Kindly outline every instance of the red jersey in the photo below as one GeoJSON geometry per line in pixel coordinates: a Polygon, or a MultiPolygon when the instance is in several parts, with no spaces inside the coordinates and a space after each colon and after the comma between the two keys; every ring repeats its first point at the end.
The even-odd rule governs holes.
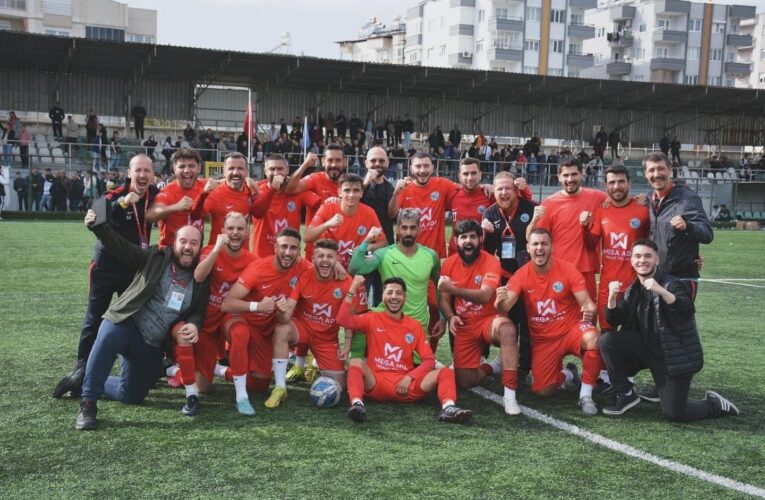
{"type": "MultiPolygon", "coordinates": [[[[340,307],[353,280],[349,275],[343,281],[332,278],[322,282],[316,275],[315,267],[311,265],[298,280],[298,285],[291,291],[289,298],[297,302],[293,318],[301,322],[311,331],[311,335],[319,335],[322,339],[336,341],[339,328],[336,319],[340,307]]],[[[354,298],[354,304],[355,311],[360,312],[367,309],[365,288],[361,287],[354,298]]]]}
{"type": "MultiPolygon", "coordinates": [[[[339,214],[343,217],[343,223],[335,229],[329,229],[322,233],[321,238],[330,238],[337,241],[339,247],[337,259],[347,270],[354,249],[363,242],[369,230],[373,227],[382,227],[374,210],[366,205],[359,203],[357,212],[351,216],[344,214],[339,203],[325,203],[318,210],[308,225],[311,228],[322,224],[331,219],[334,215],[339,214]]],[[[310,260],[314,250],[306,248],[306,258],[310,260]]]]}
{"type": "MultiPolygon", "coordinates": [[[[267,297],[272,297],[276,300],[280,298],[287,298],[297,286],[301,275],[312,265],[304,259],[299,260],[289,269],[285,271],[277,270],[274,255],[255,259],[249,264],[238,278],[238,282],[251,291],[244,300],[249,301],[261,301],[267,297]]],[[[258,312],[246,313],[249,323],[261,326],[270,326],[276,319],[276,309],[270,313],[258,312]]]]}
{"type": "Polygon", "coordinates": [[[434,250],[440,258],[446,257],[445,229],[446,218],[444,213],[451,208],[452,199],[457,190],[458,185],[447,179],[433,176],[424,187],[415,182],[411,183],[399,192],[398,196],[399,208],[416,208],[421,211],[420,220],[420,230],[417,238],[417,242],[434,250]]]}
{"type": "Polygon", "coordinates": [[[224,182],[217,186],[212,192],[208,193],[203,192],[196,198],[192,207],[192,217],[197,218],[204,218],[204,216],[209,214],[211,218],[211,230],[208,241],[214,242],[219,234],[223,233],[223,221],[225,217],[229,212],[234,211],[246,216],[249,222],[250,218],[249,216],[253,211],[253,202],[258,198],[263,198],[263,195],[253,195],[246,186],[242,191],[237,191],[231,188],[224,182]]]}
{"type": "Polygon", "coordinates": [[[603,192],[587,188],[582,188],[580,193],[573,195],[568,195],[558,192],[552,195],[542,202],[546,210],[545,214],[537,226],[546,229],[551,232],[555,255],[557,259],[561,259],[574,265],[582,273],[599,271],[599,258],[597,246],[588,245],[584,227],[579,222],[580,214],[583,210],[594,213],[608,196],[603,192]]]}
{"type": "Polygon", "coordinates": [[[549,257],[553,260],[550,270],[544,275],[537,273],[534,265],[531,261],[519,269],[510,279],[507,285],[509,291],[522,296],[529,322],[529,330],[532,341],[553,339],[566,335],[571,328],[582,320],[581,309],[573,293],[587,290],[584,278],[575,266],[559,258],[549,257]]]}
{"type": "MultiPolygon", "coordinates": [[[[499,261],[492,255],[485,251],[481,250],[479,256],[473,263],[466,265],[458,254],[451,255],[442,264],[440,274],[449,277],[457,288],[472,290],[479,290],[484,285],[496,290],[500,283],[501,269],[499,261]]],[[[459,297],[454,296],[454,311],[467,323],[473,320],[479,320],[496,315],[497,311],[494,306],[494,294],[488,304],[477,304],[459,297]]]]}
{"type": "MultiPolygon", "coordinates": [[[[321,202],[320,198],[311,192],[306,191],[298,194],[288,195],[281,191],[273,195],[267,212],[260,218],[255,218],[253,222],[252,237],[252,252],[258,257],[274,256],[274,246],[277,234],[283,229],[291,227],[300,231],[301,225],[301,210],[303,206],[311,207],[321,202]]],[[[262,180],[257,184],[260,191],[259,196],[263,196],[265,191],[270,189],[267,180],[262,180]]]]}
{"type": "Polygon", "coordinates": [[[619,281],[623,282],[622,293],[627,289],[635,278],[635,273],[630,261],[632,244],[638,239],[648,237],[650,228],[649,211],[648,206],[641,206],[633,198],[627,205],[620,207],[610,204],[607,208],[599,207],[595,213],[591,233],[599,239],[602,251],[602,266],[600,272],[600,284],[607,286],[610,281],[619,281]]]}
{"type": "MultiPolygon", "coordinates": [[[[191,210],[171,214],[158,222],[160,234],[159,246],[168,247],[172,247],[174,243],[175,233],[183,226],[191,224],[198,228],[204,235],[204,219],[201,217],[192,217],[191,210]]],[[[180,201],[183,197],[187,196],[193,200],[203,192],[206,182],[198,178],[195,184],[190,190],[183,189],[177,181],[167,184],[157,195],[154,203],[168,206],[172,205],[180,201]]]]}
{"type": "MultiPolygon", "coordinates": [[[[254,255],[245,249],[241,249],[241,254],[236,258],[230,256],[224,248],[219,252],[212,270],[209,275],[209,281],[210,295],[208,305],[213,308],[220,309],[220,305],[230,289],[237,280],[246,267],[254,260],[254,255]]],[[[200,261],[204,260],[212,252],[213,246],[207,246],[202,251],[200,255],[200,261]]]]}

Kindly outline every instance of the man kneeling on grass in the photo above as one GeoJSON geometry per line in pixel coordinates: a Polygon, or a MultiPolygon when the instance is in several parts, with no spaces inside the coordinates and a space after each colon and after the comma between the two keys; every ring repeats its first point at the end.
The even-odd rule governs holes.
{"type": "Polygon", "coordinates": [[[613,404],[603,409],[603,414],[620,415],[639,403],[640,399],[628,378],[646,367],[650,370],[658,391],[663,412],[670,421],[686,422],[727,415],[738,415],[739,411],[735,405],[714,391],[706,391],[704,400],[688,400],[691,378],[703,367],[703,353],[694,317],[695,312],[690,282],[658,271],[659,261],[657,244],[650,239],[639,239],[632,245],[631,264],[638,276],[620,299],[618,296],[623,283],[615,281],[610,282],[607,306],[605,313],[608,323],[622,328],[602,335],[599,340],[601,355],[607,366],[615,392],[613,404]]]}
{"type": "Polygon", "coordinates": [[[112,399],[129,404],[141,404],[156,380],[165,375],[162,346],[172,328],[174,340],[181,346],[195,343],[204,320],[209,291],[208,281],[198,282],[193,279],[193,272],[199,257],[202,235],[193,225],[179,228],[172,248],[151,247],[142,249],[132,244],[112,230],[107,224],[96,224],[96,214],[90,209],[85,218],[85,225],[93,231],[109,253],[124,264],[137,271],[134,280],[116,302],[106,312],[86,367],[79,413],[76,419],[76,430],[93,430],[97,424],[97,399],[103,394],[112,399]],[[117,355],[121,356],[121,376],[109,376],[117,355]]]}
{"type": "Polygon", "coordinates": [[[382,291],[383,311],[354,315],[353,304],[356,291],[364,285],[364,276],[356,275],[339,310],[337,323],[348,330],[360,330],[366,335],[367,361],[354,357],[349,364],[347,382],[351,406],[347,414],[349,418],[359,423],[366,421],[367,411],[363,402],[364,395],[373,401],[407,403],[421,400],[436,389],[442,406],[439,416],[439,421],[462,423],[468,423],[472,418],[472,412],[456,406],[456,385],[454,371],[447,368],[435,369],[435,360],[420,323],[402,313],[402,309],[406,300],[406,285],[402,279],[393,277],[384,281],[382,291]],[[414,356],[416,352],[421,359],[421,364],[414,368],[414,356]]]}

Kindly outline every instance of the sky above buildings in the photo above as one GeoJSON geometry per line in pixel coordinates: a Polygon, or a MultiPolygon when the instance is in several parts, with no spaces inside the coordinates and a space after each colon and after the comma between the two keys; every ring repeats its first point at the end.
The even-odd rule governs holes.
{"type": "MultiPolygon", "coordinates": [[[[369,1],[345,0],[164,0],[122,0],[132,7],[154,9],[158,11],[158,43],[173,45],[253,52],[269,52],[278,47],[285,32],[289,32],[291,37],[292,54],[339,59],[340,52],[336,41],[356,39],[360,27],[373,17],[377,17],[383,24],[390,26],[395,16],[405,17],[407,8],[417,5],[418,0],[375,0],[369,1]]],[[[758,5],[758,12],[765,12],[765,0],[714,0],[718,4],[758,5]]]]}

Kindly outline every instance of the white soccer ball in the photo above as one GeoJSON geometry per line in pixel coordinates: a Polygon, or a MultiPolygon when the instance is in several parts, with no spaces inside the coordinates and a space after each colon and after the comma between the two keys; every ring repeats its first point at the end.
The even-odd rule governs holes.
{"type": "Polygon", "coordinates": [[[339,383],[335,380],[329,377],[322,376],[322,377],[317,378],[311,386],[309,396],[312,403],[321,408],[329,408],[338,404],[342,397],[342,389],[339,383]]]}

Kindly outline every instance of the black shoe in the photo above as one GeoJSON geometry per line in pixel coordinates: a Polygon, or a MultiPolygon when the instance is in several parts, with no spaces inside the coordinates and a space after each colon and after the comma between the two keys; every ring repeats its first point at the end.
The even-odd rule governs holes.
{"type": "Polygon", "coordinates": [[[181,411],[183,415],[191,417],[198,415],[200,405],[199,403],[199,399],[197,395],[191,395],[186,398],[186,402],[181,411]]]}
{"type": "Polygon", "coordinates": [[[654,403],[660,403],[660,398],[658,392],[655,386],[650,386],[643,389],[638,392],[638,396],[643,400],[654,403]]]}
{"type": "Polygon", "coordinates": [[[567,369],[573,374],[573,380],[564,384],[568,387],[572,387],[578,390],[581,386],[581,378],[579,375],[577,366],[573,363],[567,363],[565,367],[567,369]]]}
{"type": "Polygon", "coordinates": [[[453,423],[468,424],[472,419],[473,414],[472,411],[460,408],[455,405],[449,405],[441,410],[438,416],[439,421],[453,423]]]}
{"type": "Polygon", "coordinates": [[[516,392],[531,386],[530,375],[528,371],[522,370],[518,370],[517,375],[517,387],[516,392]]]}
{"type": "Polygon", "coordinates": [[[707,390],[705,394],[705,399],[711,402],[719,408],[720,415],[724,415],[739,416],[740,412],[736,405],[716,392],[715,391],[707,390]]]}
{"type": "Polygon", "coordinates": [[[80,405],[80,409],[77,415],[76,420],[75,429],[80,430],[94,430],[97,425],[97,400],[81,400],[80,405]]]}
{"type": "Polygon", "coordinates": [[[613,385],[607,382],[606,382],[599,378],[596,386],[593,391],[595,395],[604,395],[613,393],[613,385]]]}
{"type": "Polygon", "coordinates": [[[367,416],[367,411],[364,404],[358,401],[352,404],[347,412],[347,416],[352,420],[358,423],[365,423],[367,416]]]}
{"type": "Polygon", "coordinates": [[[633,407],[640,403],[640,399],[634,389],[632,389],[629,394],[615,393],[612,404],[603,408],[602,413],[609,415],[621,415],[633,407]]]}
{"type": "Polygon", "coordinates": [[[53,398],[60,398],[65,394],[69,392],[74,396],[81,394],[82,384],[84,379],[85,369],[87,362],[85,359],[79,359],[76,363],[71,372],[60,380],[54,389],[52,394],[53,398]]]}

